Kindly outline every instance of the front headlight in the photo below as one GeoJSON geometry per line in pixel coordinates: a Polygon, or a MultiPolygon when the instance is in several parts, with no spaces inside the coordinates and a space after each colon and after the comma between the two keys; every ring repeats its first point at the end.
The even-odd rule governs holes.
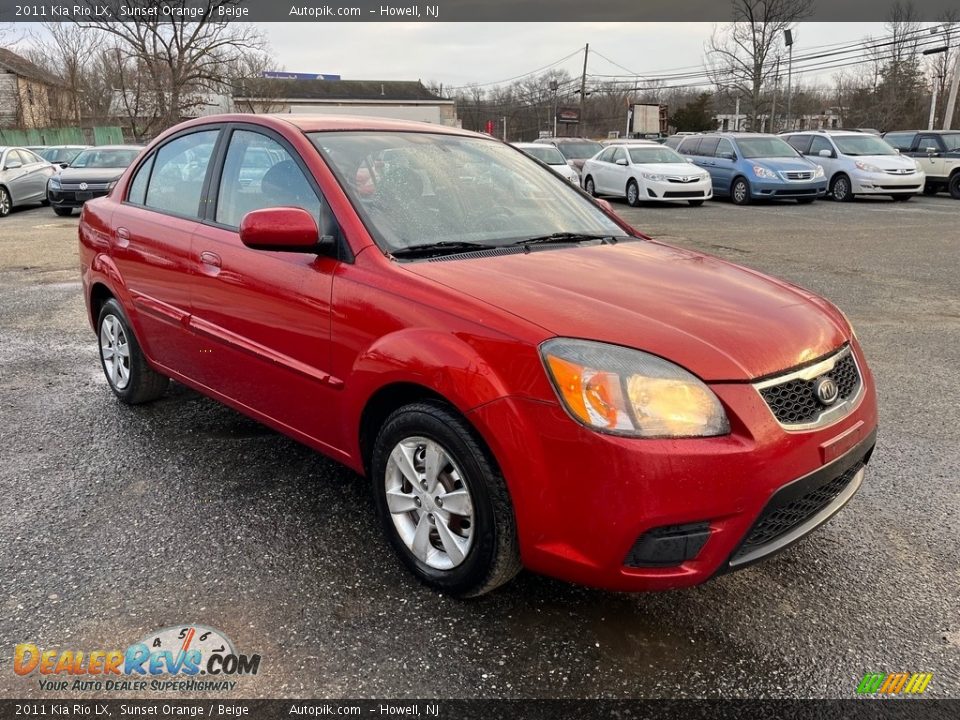
{"type": "Polygon", "coordinates": [[[643,172],[642,175],[645,179],[657,182],[665,182],[668,178],[662,174],[643,172]]]}
{"type": "Polygon", "coordinates": [[[703,382],[684,369],[662,358],[629,348],[598,342],[557,337],[542,344],[540,350],[545,366],[564,407],[576,420],[593,429],[623,435],[648,438],[708,437],[729,434],[730,428],[724,409],[715,395],[703,382]]]}
{"type": "Polygon", "coordinates": [[[864,162],[860,161],[855,161],[855,166],[859,169],[866,172],[875,173],[880,173],[883,171],[876,166],[869,163],[864,162]]]}
{"type": "Polygon", "coordinates": [[[923,166],[921,164],[918,160],[914,160],[915,166],[916,171],[919,172],[923,170],[923,166]]]}
{"type": "Polygon", "coordinates": [[[824,176],[824,168],[820,165],[816,165],[816,168],[814,172],[814,177],[816,178],[820,178],[824,176]]]}
{"type": "Polygon", "coordinates": [[[60,188],[60,180],[57,176],[53,176],[48,179],[48,186],[54,188],[60,188]]]}
{"type": "Polygon", "coordinates": [[[762,178],[773,179],[777,179],[776,173],[764,167],[757,165],[753,165],[753,172],[757,177],[762,178]]]}

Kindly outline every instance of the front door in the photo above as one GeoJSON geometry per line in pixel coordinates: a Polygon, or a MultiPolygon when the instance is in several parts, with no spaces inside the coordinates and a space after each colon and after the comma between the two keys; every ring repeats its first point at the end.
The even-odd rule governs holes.
{"type": "Polygon", "coordinates": [[[271,207],[300,207],[311,213],[323,234],[336,234],[332,215],[299,155],[282,138],[261,128],[240,125],[232,127],[218,180],[211,184],[207,222],[197,227],[192,239],[191,259],[197,274],[193,287],[190,324],[199,344],[195,379],[232,399],[269,417],[273,421],[326,445],[337,419],[335,414],[338,379],[328,376],[330,358],[330,301],[334,274],[339,264],[335,258],[311,253],[253,250],[243,245],[237,232],[243,217],[250,211],[271,207]]]}
{"type": "Polygon", "coordinates": [[[916,151],[913,155],[920,163],[927,176],[936,179],[946,179],[948,174],[947,167],[946,149],[941,138],[933,134],[920,134],[917,140],[916,151]]]}

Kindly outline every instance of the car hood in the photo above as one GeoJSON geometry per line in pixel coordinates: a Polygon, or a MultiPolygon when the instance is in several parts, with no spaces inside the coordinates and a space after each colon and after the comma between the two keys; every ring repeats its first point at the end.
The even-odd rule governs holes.
{"type": "Polygon", "coordinates": [[[637,168],[644,172],[675,176],[702,176],[705,171],[690,163],[682,162],[684,163],[651,163],[635,164],[633,167],[637,168]]]}
{"type": "Polygon", "coordinates": [[[68,167],[59,172],[57,176],[60,178],[61,182],[109,182],[120,177],[126,168],[76,168],[68,167]]]}
{"type": "Polygon", "coordinates": [[[902,169],[915,170],[916,166],[915,161],[911,158],[898,155],[882,155],[874,156],[865,155],[861,156],[847,156],[853,161],[859,161],[873,165],[885,171],[902,169]]]}
{"type": "Polygon", "coordinates": [[[755,379],[790,368],[827,354],[847,341],[846,323],[839,311],[820,297],[795,286],[716,258],[640,239],[608,245],[550,248],[524,253],[403,264],[405,269],[464,293],[540,326],[552,336],[566,336],[597,340],[640,349],[670,359],[708,381],[739,381],[755,379]]]}
{"type": "Polygon", "coordinates": [[[795,158],[745,158],[745,162],[754,164],[758,164],[774,171],[808,171],[815,168],[815,163],[809,160],[799,157],[795,158]]]}

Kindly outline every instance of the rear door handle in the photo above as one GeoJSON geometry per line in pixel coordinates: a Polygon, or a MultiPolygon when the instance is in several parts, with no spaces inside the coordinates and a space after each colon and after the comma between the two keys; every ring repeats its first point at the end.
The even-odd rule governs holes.
{"type": "Polygon", "coordinates": [[[221,267],[221,259],[219,255],[213,252],[207,251],[201,252],[199,257],[200,261],[203,266],[205,271],[211,274],[217,275],[221,267]]]}
{"type": "Polygon", "coordinates": [[[115,233],[117,241],[117,245],[120,247],[128,247],[130,240],[130,233],[126,228],[122,227],[118,227],[115,233]]]}

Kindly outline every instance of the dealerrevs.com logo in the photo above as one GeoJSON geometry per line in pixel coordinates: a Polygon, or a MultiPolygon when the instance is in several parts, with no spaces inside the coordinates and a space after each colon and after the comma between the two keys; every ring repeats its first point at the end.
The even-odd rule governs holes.
{"type": "Polygon", "coordinates": [[[932,680],[932,673],[914,673],[901,672],[897,673],[866,673],[857,688],[857,693],[862,695],[867,694],[892,695],[918,695],[923,693],[932,680]]]}
{"type": "Polygon", "coordinates": [[[36,675],[41,691],[145,691],[220,692],[233,690],[237,683],[234,677],[258,674],[261,658],[259,654],[248,655],[237,652],[232,642],[220,631],[203,625],[186,624],[164,628],[152,633],[124,649],[82,651],[78,650],[44,649],[33,643],[22,643],[15,646],[13,667],[16,674],[22,676],[36,675]]]}

